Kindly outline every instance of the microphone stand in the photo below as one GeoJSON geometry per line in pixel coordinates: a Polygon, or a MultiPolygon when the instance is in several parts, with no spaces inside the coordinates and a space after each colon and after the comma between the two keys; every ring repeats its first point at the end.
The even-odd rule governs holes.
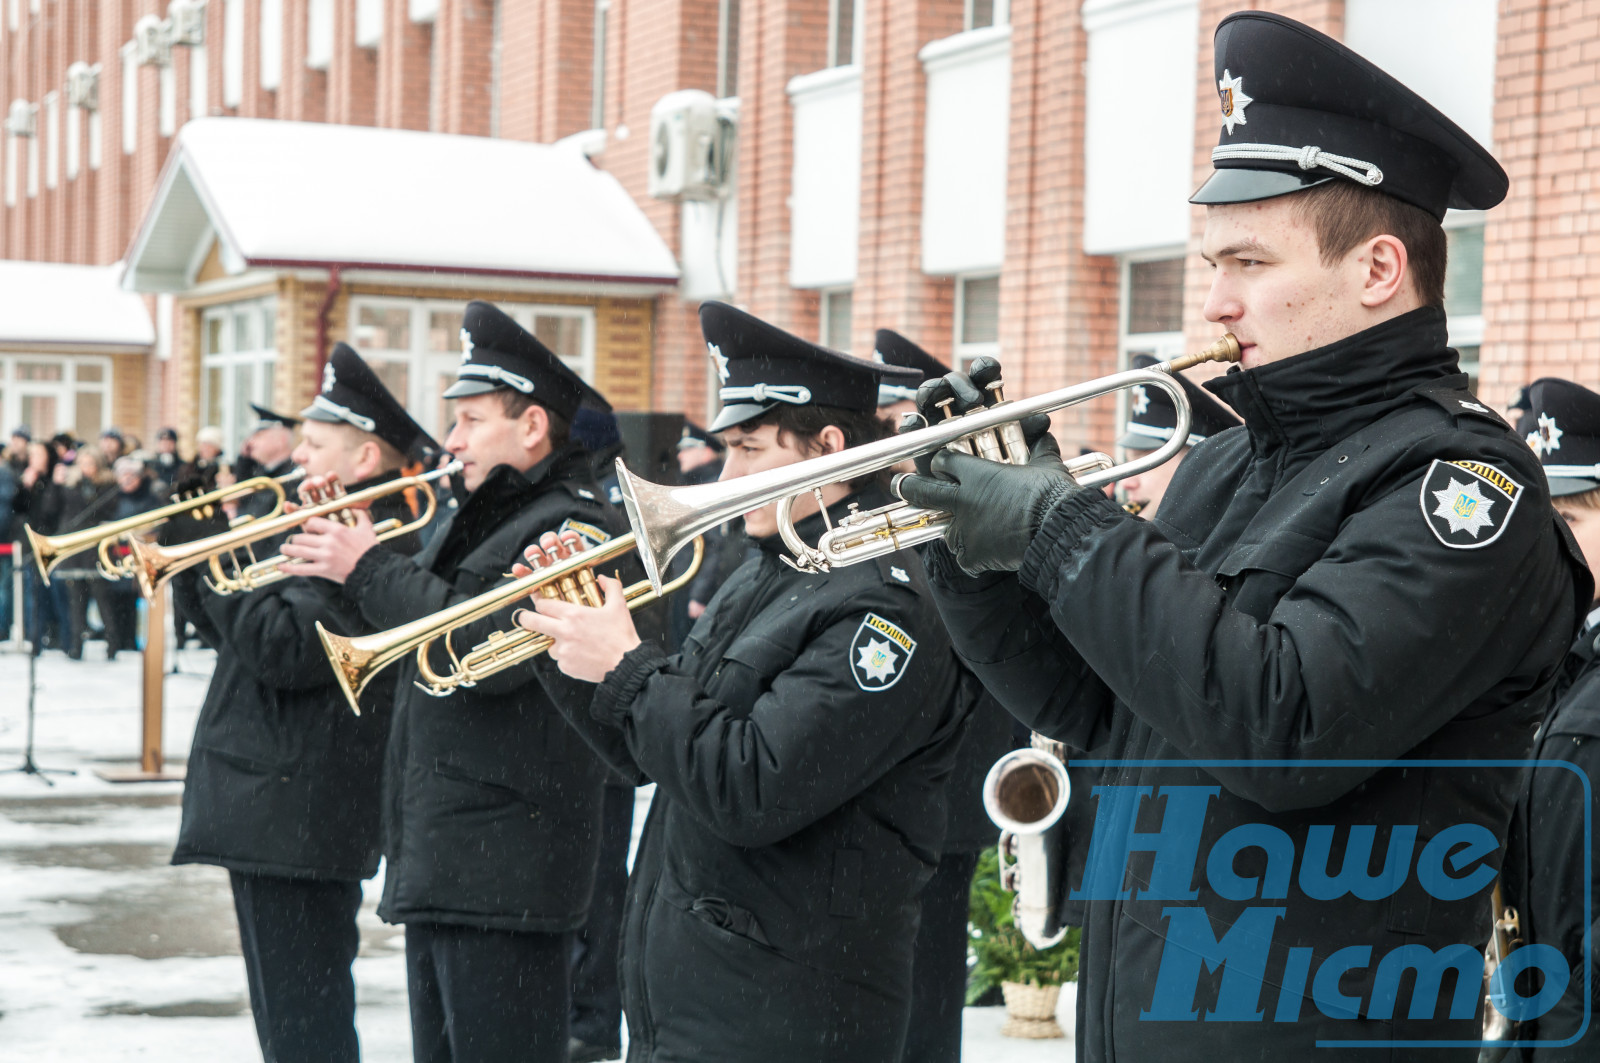
{"type": "Polygon", "coordinates": [[[8,769],[0,769],[0,774],[20,773],[36,776],[48,786],[54,787],[55,783],[48,778],[52,774],[75,775],[77,771],[69,769],[41,768],[34,760],[34,742],[36,699],[37,686],[36,681],[37,657],[30,651],[28,655],[28,684],[26,741],[21,765],[8,769]]]}

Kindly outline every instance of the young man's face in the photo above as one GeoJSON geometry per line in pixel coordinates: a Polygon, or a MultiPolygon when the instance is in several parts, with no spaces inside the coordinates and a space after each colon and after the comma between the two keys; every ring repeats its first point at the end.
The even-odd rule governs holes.
{"type": "Polygon", "coordinates": [[[1573,497],[1556,497],[1551,501],[1558,515],[1566,521],[1586,560],[1591,573],[1600,585],[1600,510],[1586,505],[1574,504],[1573,497]]]}
{"type": "Polygon", "coordinates": [[[547,452],[548,423],[537,406],[531,406],[516,418],[507,417],[502,396],[496,391],[456,399],[456,421],[445,442],[445,448],[462,464],[461,481],[469,492],[477,489],[496,465],[505,464],[522,471],[530,470],[547,452]]]}
{"type": "MultiPolygon", "coordinates": [[[[777,424],[767,424],[752,429],[736,426],[723,432],[722,439],[727,448],[723,468],[718,480],[726,481],[766,470],[793,464],[816,455],[801,450],[797,439],[792,435],[780,436],[777,424]]],[[[775,502],[743,514],[747,533],[754,538],[765,538],[778,533],[775,502]]],[[[796,499],[792,508],[792,517],[796,522],[818,510],[813,494],[806,492],[796,499]]]]}
{"type": "Polygon", "coordinates": [[[1116,487],[1127,503],[1137,503],[1140,507],[1138,515],[1147,520],[1153,518],[1179,464],[1189,452],[1185,447],[1177,456],[1154,468],[1117,481],[1116,487]]]}
{"type": "Polygon", "coordinates": [[[1318,237],[1309,220],[1300,217],[1293,194],[1256,202],[1208,206],[1202,255],[1215,269],[1203,316],[1236,336],[1242,348],[1241,366],[1251,368],[1317,348],[1354,334],[1395,314],[1382,313],[1362,302],[1370,276],[1370,241],[1361,244],[1333,265],[1323,265],[1318,237]]]}
{"type": "Polygon", "coordinates": [[[361,454],[361,440],[354,431],[346,431],[341,426],[321,421],[307,420],[300,427],[300,440],[292,455],[294,463],[303,469],[309,478],[333,474],[347,487],[366,478],[358,464],[361,454]]]}

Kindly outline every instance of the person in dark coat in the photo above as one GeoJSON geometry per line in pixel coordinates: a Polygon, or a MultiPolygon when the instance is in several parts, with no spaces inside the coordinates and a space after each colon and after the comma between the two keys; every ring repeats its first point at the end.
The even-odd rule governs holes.
{"type": "MultiPolygon", "coordinates": [[[[729,1063],[897,1059],[906,1036],[919,894],[936,867],[945,826],[945,789],[968,708],[957,695],[957,666],[927,602],[919,563],[908,551],[825,573],[804,574],[784,563],[773,505],[744,515],[761,551],[720,589],[678,655],[669,658],[636,634],[614,579],[603,577],[607,603],[601,610],[540,599],[519,621],[556,639],[538,673],[564,714],[617,769],[658,785],[631,878],[622,939],[623,989],[631,1063],[729,1063]]],[[[724,433],[728,479],[875,439],[885,431],[875,414],[877,383],[906,374],[817,347],[726,305],[709,301],[700,308],[702,329],[721,372],[723,410],[710,430],[724,433]]],[[[874,507],[887,497],[873,482],[823,487],[823,500],[836,521],[853,502],[874,507]]],[[[811,494],[795,505],[800,535],[813,538],[824,529],[811,494]]],[[[558,550],[557,536],[544,536],[541,547],[558,550]]]]}
{"type": "Polygon", "coordinates": [[[176,429],[169,427],[162,427],[157,434],[156,450],[146,463],[156,494],[164,494],[177,484],[185,463],[178,450],[178,435],[176,429]]]}
{"type": "MultiPolygon", "coordinates": [[[[13,501],[14,511],[24,525],[40,535],[53,535],[59,531],[66,502],[57,452],[50,442],[32,441],[27,445],[27,462],[18,478],[18,489],[13,501]]],[[[57,580],[46,585],[25,534],[21,539],[24,574],[24,635],[35,657],[41,654],[46,638],[55,638],[57,646],[71,646],[68,594],[65,581],[57,580]]]]}
{"type": "MultiPolygon", "coordinates": [[[[971,883],[981,852],[996,843],[998,830],[983,807],[982,790],[989,768],[1013,746],[1012,717],[964,668],[962,692],[972,703],[970,718],[949,783],[947,827],[939,865],[921,896],[922,912],[915,944],[912,1008],[905,1048],[900,1058],[907,1063],[958,1063],[961,1055],[962,1023],[966,997],[971,883]]],[[[876,331],[873,360],[915,371],[916,377],[908,382],[880,384],[877,412],[891,430],[898,427],[904,413],[915,411],[916,384],[947,374],[950,368],[906,337],[890,329],[876,331]]]]}
{"type": "MultiPolygon", "coordinates": [[[[1177,471],[1155,521],[1145,522],[1071,479],[1047,435],[1024,467],[943,452],[899,488],[908,501],[951,513],[948,533],[926,552],[930,581],[959,653],[1014,715],[1098,766],[1093,837],[1075,897],[1085,900],[1076,1037],[1084,1061],[1266,1059],[1374,1044],[1406,1058],[1476,1059],[1482,946],[1489,935],[1489,896],[1522,774],[1520,766],[1578,623],[1594,595],[1591,577],[1551,506],[1538,461],[1495,412],[1473,398],[1445,337],[1443,216],[1448,205],[1488,209],[1505,195],[1506,175],[1486,152],[1426,102],[1332,39],[1279,15],[1249,10],[1220,23],[1215,55],[1225,126],[1214,175],[1194,198],[1208,206],[1203,252],[1216,270],[1205,314],[1238,337],[1242,366],[1205,385],[1246,422],[1200,443],[1177,471]],[[1388,871],[1369,870],[1379,846],[1388,871]]],[[[960,380],[928,386],[930,404],[960,380]]]]}
{"type": "MultiPolygon", "coordinates": [[[[604,768],[533,683],[531,664],[514,665],[440,700],[416,689],[414,657],[399,667],[395,722],[385,767],[385,888],[378,915],[405,926],[414,1056],[418,1062],[566,1061],[571,935],[587,919],[598,847],[604,768]]],[[[466,308],[462,333],[465,357],[447,397],[458,401],[446,447],[463,465],[459,480],[469,493],[446,525],[413,560],[376,544],[366,521],[352,527],[314,521],[284,549],[308,562],[307,572],[339,581],[368,624],[383,629],[426,617],[500,585],[524,546],[546,530],[565,529],[602,543],[626,525],[600,494],[586,452],[568,440],[569,425],[580,405],[610,406],[534,337],[493,305],[474,300],[466,308]]],[[[459,653],[512,626],[509,608],[452,632],[459,653]]],[[[431,660],[441,672],[451,668],[441,647],[431,660]]]]}
{"type": "MultiPolygon", "coordinates": [[[[362,899],[361,882],[375,874],[379,860],[380,775],[390,725],[394,675],[380,676],[367,691],[362,715],[352,714],[327,662],[316,624],[340,635],[362,635],[375,630],[328,581],[294,575],[249,592],[219,595],[206,590],[196,568],[174,578],[172,587],[219,656],[190,749],[175,864],[209,864],[228,868],[259,1045],[266,1061],[359,1060],[352,965],[360,943],[356,919],[362,899]]],[[[305,489],[325,485],[331,476],[351,492],[395,479],[403,462],[433,443],[353,349],[338,343],[329,357],[322,390],[310,408],[293,458],[310,476],[305,489]]],[[[371,519],[410,521],[414,516],[402,491],[375,500],[371,519]]],[[[385,543],[398,557],[415,545],[414,534],[385,543]]],[[[260,544],[256,556],[269,557],[275,546],[260,544]]]]}
{"type": "MultiPolygon", "coordinates": [[[[236,471],[240,480],[261,476],[284,478],[295,470],[294,449],[294,431],[302,419],[273,411],[252,403],[250,407],[258,418],[242,445],[236,471]]],[[[271,491],[256,491],[235,502],[226,503],[227,507],[234,516],[263,517],[276,506],[276,497],[271,491]]]]}
{"type": "MultiPolygon", "coordinates": [[[[64,648],[68,657],[75,660],[82,659],[84,643],[90,634],[87,616],[88,602],[92,599],[99,610],[109,659],[113,659],[124,634],[115,606],[113,592],[117,584],[102,577],[98,549],[89,549],[65,559],[55,571],[51,582],[61,581],[66,588],[68,607],[67,642],[64,648]]],[[[65,481],[62,485],[62,508],[59,531],[65,533],[93,527],[115,519],[117,491],[116,481],[100,450],[84,448],[71,467],[64,469],[65,481]]]]}
{"type": "MultiPolygon", "coordinates": [[[[1534,762],[1513,816],[1504,872],[1504,903],[1517,911],[1523,945],[1556,949],[1570,975],[1554,1004],[1540,1018],[1518,1024],[1512,1058],[1537,1063],[1579,1063],[1600,1058],[1600,900],[1600,880],[1592,864],[1600,848],[1600,833],[1593,801],[1593,787],[1600,775],[1600,602],[1594,602],[1564,662],[1555,699],[1535,738],[1534,762]]],[[[1568,381],[1545,377],[1526,389],[1530,440],[1545,470],[1555,511],[1569,526],[1587,559],[1592,576],[1600,573],[1600,394],[1568,381]]],[[[1517,986],[1522,997],[1533,997],[1536,990],[1525,973],[1517,986]]]]}

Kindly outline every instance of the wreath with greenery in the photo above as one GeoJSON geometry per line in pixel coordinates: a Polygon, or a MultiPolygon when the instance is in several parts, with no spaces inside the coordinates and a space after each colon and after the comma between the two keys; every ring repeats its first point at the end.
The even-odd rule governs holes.
{"type": "Polygon", "coordinates": [[[997,848],[991,847],[981,854],[970,892],[969,939],[969,956],[974,962],[968,982],[967,1001],[969,1005],[1003,982],[1013,982],[1043,986],[1054,985],[1076,980],[1078,970],[1080,929],[1071,927],[1060,943],[1047,949],[1037,949],[1026,940],[1015,925],[1013,911],[1014,893],[1002,888],[999,881],[997,848]]]}

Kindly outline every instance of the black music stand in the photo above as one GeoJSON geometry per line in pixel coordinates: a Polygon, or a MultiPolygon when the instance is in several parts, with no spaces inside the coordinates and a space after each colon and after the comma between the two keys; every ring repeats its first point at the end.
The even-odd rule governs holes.
{"type": "Polygon", "coordinates": [[[0,769],[0,774],[20,773],[34,775],[50,787],[56,785],[47,777],[52,774],[75,775],[77,771],[69,769],[41,768],[35,761],[33,753],[35,724],[37,655],[33,651],[33,645],[28,643],[28,687],[26,741],[23,753],[23,764],[10,769],[0,769]]]}

